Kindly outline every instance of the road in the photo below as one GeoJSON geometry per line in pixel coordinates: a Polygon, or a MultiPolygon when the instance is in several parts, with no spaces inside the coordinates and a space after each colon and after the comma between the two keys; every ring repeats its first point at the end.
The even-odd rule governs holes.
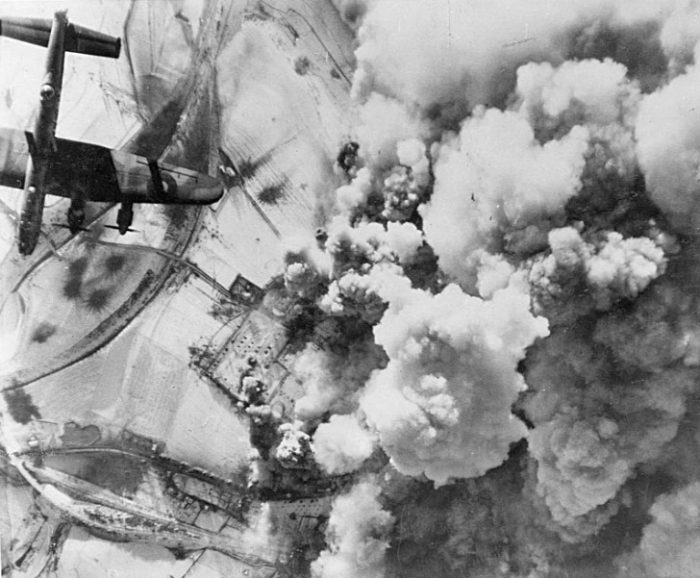
{"type": "Polygon", "coordinates": [[[183,256],[183,252],[174,252],[145,245],[116,243],[107,241],[97,240],[96,243],[104,246],[124,249],[128,251],[144,252],[157,254],[164,257],[172,262],[190,270],[194,274],[205,282],[222,296],[227,298],[231,296],[228,288],[219,283],[214,277],[183,256]]]}
{"type": "MultiPolygon", "coordinates": [[[[161,290],[175,270],[168,258],[161,258],[155,269],[149,269],[141,280],[136,289],[114,312],[76,342],[46,358],[41,362],[26,366],[10,373],[0,374],[0,382],[3,391],[13,390],[60,371],[73,364],[93,354],[107,344],[126,328],[161,290]]],[[[177,248],[175,254],[184,254],[194,234],[200,209],[192,209],[189,217],[190,225],[181,229],[173,224],[170,228],[177,236],[174,245],[177,248]]],[[[56,258],[50,252],[45,258],[50,259],[56,258]]],[[[16,291],[20,291],[22,287],[21,281],[17,286],[16,291]]],[[[158,249],[154,248],[152,253],[157,255],[158,249]]],[[[28,274],[23,279],[29,279],[28,274]]]]}
{"type": "Polygon", "coordinates": [[[86,495],[88,484],[50,468],[31,466],[15,454],[10,457],[11,463],[40,496],[67,517],[100,533],[107,534],[117,539],[155,543],[167,548],[176,548],[186,551],[210,548],[256,568],[273,567],[280,552],[246,544],[243,534],[237,540],[229,534],[223,535],[144,510],[133,503],[113,495],[101,493],[99,497],[86,495]]]}

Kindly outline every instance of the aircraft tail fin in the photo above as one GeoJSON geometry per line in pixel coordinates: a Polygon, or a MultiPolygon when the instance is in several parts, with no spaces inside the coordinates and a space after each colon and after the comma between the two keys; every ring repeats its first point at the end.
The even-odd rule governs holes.
{"type": "MultiPolygon", "coordinates": [[[[103,33],[69,23],[66,30],[65,45],[65,51],[112,58],[118,58],[121,50],[121,40],[103,33]]],[[[0,19],[0,35],[41,46],[48,46],[53,20],[47,19],[16,17],[0,19]]]]}

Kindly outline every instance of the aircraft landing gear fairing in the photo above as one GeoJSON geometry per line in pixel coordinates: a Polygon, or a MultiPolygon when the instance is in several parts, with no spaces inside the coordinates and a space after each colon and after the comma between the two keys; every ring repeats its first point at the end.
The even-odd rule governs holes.
{"type": "Polygon", "coordinates": [[[82,226],[85,219],[84,201],[81,199],[73,198],[67,213],[67,220],[69,229],[74,235],[79,231],[84,230],[82,226]]]}
{"type": "Polygon", "coordinates": [[[130,227],[132,223],[133,219],[133,204],[129,202],[123,202],[121,205],[117,215],[117,221],[118,229],[121,235],[127,234],[125,232],[131,231],[130,227]]]}

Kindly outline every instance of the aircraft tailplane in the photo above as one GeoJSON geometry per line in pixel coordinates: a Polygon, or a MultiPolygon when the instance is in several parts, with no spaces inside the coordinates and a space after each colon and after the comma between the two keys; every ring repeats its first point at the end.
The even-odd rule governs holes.
{"type": "MultiPolygon", "coordinates": [[[[121,50],[121,40],[103,33],[69,23],[67,27],[64,47],[65,51],[112,58],[118,58],[121,50]]],[[[0,18],[0,35],[41,46],[48,46],[53,20],[47,19],[18,17],[0,18]]]]}

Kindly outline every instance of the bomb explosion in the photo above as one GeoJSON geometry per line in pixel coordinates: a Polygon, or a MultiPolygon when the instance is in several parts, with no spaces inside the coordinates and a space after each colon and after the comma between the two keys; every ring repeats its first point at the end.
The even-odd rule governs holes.
{"type": "Polygon", "coordinates": [[[287,427],[284,439],[305,438],[317,465],[329,475],[356,473],[354,485],[334,501],[322,553],[309,569],[314,577],[539,576],[698,577],[697,453],[700,448],[697,395],[700,372],[700,317],[695,289],[700,271],[696,233],[700,217],[700,75],[695,64],[700,36],[700,4],[692,1],[488,2],[337,0],[335,4],[355,31],[357,42],[353,95],[358,107],[357,124],[335,167],[348,182],[336,190],[325,216],[325,234],[288,250],[283,284],[311,329],[296,368],[306,387],[295,406],[295,434],[287,427]]]}
{"type": "MultiPolygon", "coordinates": [[[[146,72],[121,59],[149,98],[128,108],[118,73],[84,71],[124,116],[154,107],[140,139],[148,144],[171,122],[177,158],[218,151],[227,192],[218,205],[195,212],[178,207],[141,213],[122,245],[110,241],[108,226],[72,233],[43,257],[45,238],[38,239],[37,263],[7,257],[8,271],[24,271],[0,309],[4,343],[2,449],[9,508],[0,511],[0,526],[13,534],[3,545],[4,570],[87,573],[136,565],[144,575],[241,575],[298,578],[700,578],[700,298],[700,0],[324,0],[104,3],[100,26],[121,27],[134,55],[148,54],[146,72]]],[[[21,114],[23,89],[12,86],[0,115],[21,114]]],[[[102,129],[98,113],[84,124],[102,129]]]]}

